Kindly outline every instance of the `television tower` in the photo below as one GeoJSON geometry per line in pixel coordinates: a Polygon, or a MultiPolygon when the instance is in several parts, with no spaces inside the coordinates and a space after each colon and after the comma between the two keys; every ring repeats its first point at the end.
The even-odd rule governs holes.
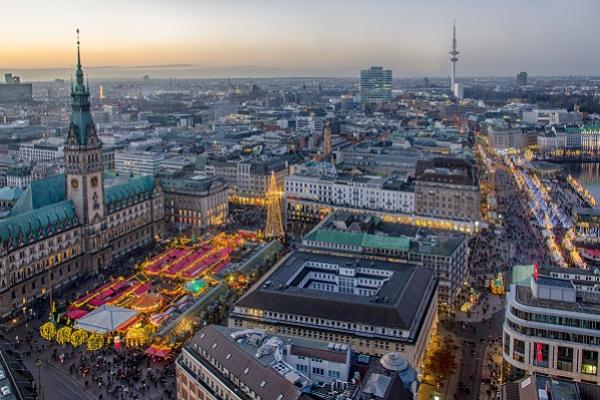
{"type": "Polygon", "coordinates": [[[457,56],[459,53],[459,51],[457,51],[456,28],[455,22],[453,22],[452,50],[448,53],[453,57],[450,58],[451,64],[451,90],[454,90],[454,87],[456,75],[456,63],[458,60],[457,56]]]}

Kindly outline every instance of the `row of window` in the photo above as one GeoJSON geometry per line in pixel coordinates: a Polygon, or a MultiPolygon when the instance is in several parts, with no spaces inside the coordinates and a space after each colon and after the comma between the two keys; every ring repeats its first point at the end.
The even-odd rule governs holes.
{"type": "Polygon", "coordinates": [[[577,318],[573,318],[559,315],[553,315],[537,313],[532,313],[518,309],[513,306],[510,307],[511,313],[520,319],[528,321],[564,326],[574,327],[584,329],[596,330],[600,332],[600,321],[577,318]]]}

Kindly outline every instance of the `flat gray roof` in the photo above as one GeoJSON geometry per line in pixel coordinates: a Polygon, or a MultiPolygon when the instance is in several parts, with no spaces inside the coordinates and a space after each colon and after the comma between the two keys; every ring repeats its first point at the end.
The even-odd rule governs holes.
{"type": "MultiPolygon", "coordinates": [[[[425,317],[418,312],[423,303],[429,305],[435,292],[436,280],[433,270],[410,264],[404,264],[342,256],[296,251],[283,260],[237,302],[236,306],[335,320],[389,327],[405,330],[410,330],[425,317]],[[392,272],[375,296],[370,296],[311,289],[297,285],[299,277],[297,273],[308,261],[312,261],[339,265],[340,267],[355,269],[363,267],[392,272]]],[[[307,273],[310,268],[305,265],[303,273],[307,273]]]]}

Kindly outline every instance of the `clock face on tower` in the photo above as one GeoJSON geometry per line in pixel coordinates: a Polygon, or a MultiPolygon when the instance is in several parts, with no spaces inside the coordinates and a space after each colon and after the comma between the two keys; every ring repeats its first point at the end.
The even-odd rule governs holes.
{"type": "Polygon", "coordinates": [[[93,187],[97,187],[98,185],[98,177],[95,176],[91,178],[91,186],[93,187]]]}
{"type": "Polygon", "coordinates": [[[77,189],[79,185],[79,183],[77,179],[73,178],[70,183],[71,183],[71,187],[74,189],[77,189]]]}

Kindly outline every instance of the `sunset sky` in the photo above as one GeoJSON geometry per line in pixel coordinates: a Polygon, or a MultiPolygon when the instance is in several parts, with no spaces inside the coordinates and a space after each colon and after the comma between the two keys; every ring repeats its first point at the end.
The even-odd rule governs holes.
{"type": "Polygon", "coordinates": [[[452,20],[456,18],[460,53],[457,70],[459,76],[507,76],[526,69],[531,75],[600,74],[600,25],[596,22],[600,11],[600,0],[412,0],[297,0],[293,1],[279,0],[19,0],[2,7],[0,72],[12,70],[34,79],[31,69],[69,68],[74,64],[75,28],[80,27],[84,63],[87,68],[105,66],[128,67],[173,64],[191,64],[198,77],[225,75],[326,76],[356,76],[359,69],[371,65],[380,65],[393,69],[395,77],[426,76],[447,76],[449,68],[448,55],[452,20]]]}

